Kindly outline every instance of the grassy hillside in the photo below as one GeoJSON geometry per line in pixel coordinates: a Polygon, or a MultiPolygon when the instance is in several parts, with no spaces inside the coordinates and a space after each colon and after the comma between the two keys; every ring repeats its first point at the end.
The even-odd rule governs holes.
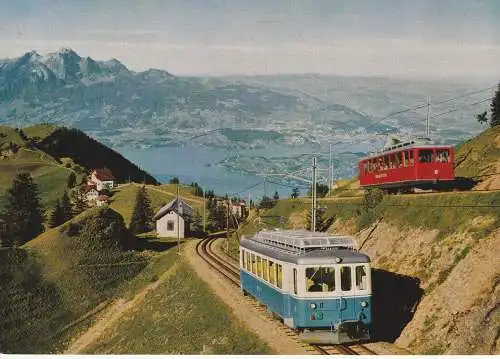
{"type": "MultiPolygon", "coordinates": [[[[110,206],[112,208],[122,215],[127,225],[130,223],[130,220],[135,203],[136,194],[141,185],[132,183],[121,186],[114,191],[111,201],[110,206]]],[[[158,211],[161,207],[176,197],[176,185],[146,186],[148,195],[151,201],[152,207],[154,212],[158,211]]],[[[190,187],[179,186],[180,190],[179,193],[185,201],[202,214],[203,206],[203,198],[192,196],[190,187]]]]}
{"type": "Polygon", "coordinates": [[[89,324],[78,319],[104,301],[115,297],[118,287],[134,278],[147,264],[148,258],[125,249],[134,245],[134,239],[124,226],[123,220],[119,214],[110,209],[103,208],[88,211],[62,226],[44,233],[20,249],[1,249],[0,274],[2,281],[2,289],[0,293],[0,319],[2,326],[0,333],[0,351],[10,353],[44,353],[57,351],[73,335],[80,325],[89,324]]]}
{"type": "Polygon", "coordinates": [[[269,348],[243,327],[205,285],[189,269],[183,258],[178,256],[174,242],[165,241],[141,242],[138,246],[141,250],[129,250],[137,242],[126,229],[122,217],[111,208],[90,209],[64,225],[44,233],[23,247],[15,250],[0,250],[0,277],[2,284],[0,295],[0,320],[2,327],[0,334],[0,353],[59,353],[71,348],[80,335],[92,332],[108,312],[118,314],[117,324],[82,347],[77,345],[76,352],[128,354],[151,353],[199,353],[207,350],[214,353],[270,353],[269,348]],[[129,308],[130,312],[119,314],[129,308]]]}
{"type": "Polygon", "coordinates": [[[59,163],[51,156],[35,147],[23,136],[21,132],[9,127],[1,126],[0,129],[0,209],[3,204],[3,194],[11,185],[12,180],[18,172],[25,171],[30,172],[35,182],[38,186],[44,207],[48,208],[52,207],[58,197],[60,197],[66,188],[69,174],[73,171],[82,172],[77,168],[73,169],[65,167],[59,163]],[[13,145],[15,145],[15,150],[11,150],[13,145]]]}
{"type": "Polygon", "coordinates": [[[76,176],[76,183],[81,183],[90,169],[98,167],[108,167],[122,181],[134,180],[138,182],[157,183],[154,178],[114,151],[94,140],[78,130],[57,127],[47,124],[42,124],[25,128],[21,130],[5,126],[0,126],[0,209],[3,205],[4,192],[9,188],[16,173],[23,171],[30,172],[38,186],[43,206],[49,211],[67,188],[68,177],[72,171],[76,176]]]}
{"type": "Polygon", "coordinates": [[[455,172],[457,176],[468,177],[480,176],[475,178],[483,182],[481,189],[500,189],[500,126],[488,129],[477,136],[467,141],[456,147],[455,160],[455,172]]]}
{"type": "Polygon", "coordinates": [[[148,173],[129,161],[118,153],[95,140],[79,130],[59,127],[51,132],[46,128],[31,129],[29,132],[34,132],[38,134],[46,134],[46,137],[40,137],[37,143],[37,147],[46,152],[55,158],[60,158],[69,157],[76,163],[88,169],[106,167],[110,169],[120,182],[124,182],[129,180],[135,182],[151,184],[158,184],[157,180],[148,173]]]}
{"type": "Polygon", "coordinates": [[[86,349],[84,353],[101,354],[201,354],[271,354],[270,349],[238,322],[230,313],[230,309],[220,301],[206,284],[198,278],[183,258],[172,251],[164,255],[162,262],[170,262],[169,270],[173,272],[168,279],[160,283],[153,293],[149,294],[142,302],[100,338],[86,349]],[[172,268],[175,263],[178,268],[172,268]]]}

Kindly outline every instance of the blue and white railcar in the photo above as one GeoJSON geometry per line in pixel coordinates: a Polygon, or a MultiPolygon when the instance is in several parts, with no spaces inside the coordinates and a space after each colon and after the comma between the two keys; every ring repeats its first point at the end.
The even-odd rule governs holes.
{"type": "Polygon", "coordinates": [[[300,331],[300,337],[307,342],[321,344],[338,344],[370,339],[371,325],[371,274],[369,257],[354,249],[355,243],[352,237],[310,232],[302,230],[259,231],[253,238],[242,238],[240,245],[240,268],[241,288],[244,294],[249,294],[265,305],[272,312],[281,317],[286,325],[300,331]]]}

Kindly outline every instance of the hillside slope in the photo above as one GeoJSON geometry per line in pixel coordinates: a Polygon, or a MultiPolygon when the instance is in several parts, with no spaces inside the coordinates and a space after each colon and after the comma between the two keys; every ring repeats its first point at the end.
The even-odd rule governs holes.
{"type": "Polygon", "coordinates": [[[154,184],[158,183],[155,178],[119,154],[78,130],[63,128],[45,124],[25,128],[21,130],[5,126],[0,126],[0,207],[2,207],[4,192],[9,188],[16,173],[26,171],[32,175],[39,190],[43,205],[47,210],[51,208],[55,202],[68,188],[68,178],[71,173],[75,174],[77,184],[83,181],[89,171],[94,168],[108,167],[120,181],[124,182],[129,180],[154,184]]]}
{"type": "Polygon", "coordinates": [[[71,129],[63,127],[58,127],[44,137],[39,139],[36,146],[55,158],[69,157],[76,163],[87,169],[108,167],[120,182],[131,181],[149,184],[158,184],[158,182],[154,177],[131,162],[115,151],[88,136],[83,132],[77,129],[71,129]]]}
{"type": "Polygon", "coordinates": [[[474,177],[481,182],[476,188],[489,190],[500,189],[500,125],[486,130],[477,136],[463,143],[456,147],[455,160],[455,170],[456,176],[469,177],[474,177]]]}
{"type": "Polygon", "coordinates": [[[0,126],[0,208],[2,207],[3,193],[11,186],[12,180],[18,172],[25,171],[30,173],[38,187],[44,207],[48,208],[52,207],[56,199],[59,198],[67,187],[68,177],[72,171],[78,174],[76,176],[81,178],[84,174],[81,168],[67,168],[50,155],[35,147],[31,141],[20,131],[10,127],[0,126]]]}
{"type": "Polygon", "coordinates": [[[111,209],[102,208],[90,210],[62,226],[48,231],[28,243],[22,248],[1,250],[0,273],[2,280],[2,289],[0,293],[0,319],[2,326],[0,333],[0,351],[10,353],[44,353],[57,351],[74,333],[77,328],[75,321],[104,301],[113,298],[119,286],[135,277],[147,264],[148,258],[138,253],[125,250],[134,246],[134,238],[125,227],[122,217],[111,209]]]}
{"type": "MultiPolygon", "coordinates": [[[[327,231],[353,234],[357,239],[359,247],[371,257],[374,269],[373,282],[375,296],[374,305],[374,331],[377,340],[394,341],[415,353],[454,354],[498,354],[500,350],[500,265],[500,255],[497,249],[500,242],[500,192],[465,192],[394,196],[386,196],[371,210],[364,209],[363,198],[343,198],[320,200],[318,205],[325,209],[324,218],[333,217],[334,223],[327,231]]],[[[276,207],[265,211],[248,226],[249,232],[264,228],[304,228],[310,206],[306,199],[280,200],[276,207]]]]}

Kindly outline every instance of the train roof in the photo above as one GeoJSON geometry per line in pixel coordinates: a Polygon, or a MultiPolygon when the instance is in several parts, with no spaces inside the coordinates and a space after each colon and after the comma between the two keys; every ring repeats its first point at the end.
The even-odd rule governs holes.
{"type": "Polygon", "coordinates": [[[355,250],[355,239],[349,236],[334,235],[322,233],[318,233],[302,230],[295,230],[293,231],[265,231],[257,233],[253,238],[242,238],[240,245],[245,248],[282,261],[299,264],[338,264],[339,262],[346,263],[366,263],[370,261],[369,257],[355,250]]]}
{"type": "Polygon", "coordinates": [[[364,157],[359,160],[362,161],[383,156],[387,154],[395,153],[403,150],[416,148],[421,149],[448,149],[454,147],[451,145],[446,145],[424,144],[418,143],[411,141],[412,142],[405,143],[387,148],[385,148],[381,151],[364,157]]]}
{"type": "Polygon", "coordinates": [[[319,232],[313,232],[305,230],[276,230],[274,231],[261,231],[254,235],[253,240],[263,243],[287,249],[301,251],[305,251],[309,249],[321,248],[323,249],[340,247],[351,248],[355,248],[355,241],[353,237],[342,235],[336,235],[319,232]]]}

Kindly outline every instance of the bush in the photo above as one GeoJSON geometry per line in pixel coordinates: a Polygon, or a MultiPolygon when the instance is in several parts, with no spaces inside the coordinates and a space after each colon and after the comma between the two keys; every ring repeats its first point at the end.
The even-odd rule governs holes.
{"type": "Polygon", "coordinates": [[[381,210],[379,205],[383,201],[384,197],[383,191],[377,188],[370,189],[365,191],[363,199],[360,205],[359,214],[357,221],[357,229],[360,230],[368,227],[381,217],[381,210]]]}

